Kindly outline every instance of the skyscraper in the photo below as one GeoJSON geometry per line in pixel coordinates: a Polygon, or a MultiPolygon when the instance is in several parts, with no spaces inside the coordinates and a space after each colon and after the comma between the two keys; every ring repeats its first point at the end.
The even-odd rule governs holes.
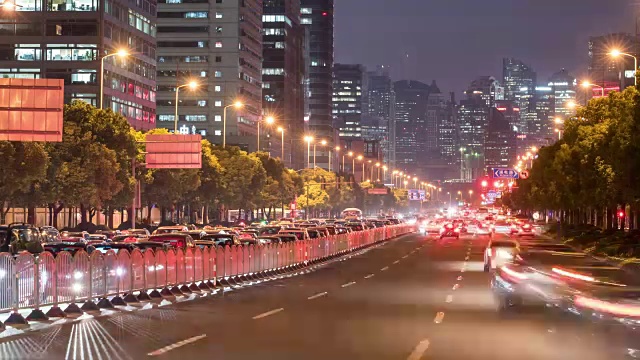
{"type": "Polygon", "coordinates": [[[80,100],[96,106],[100,105],[99,93],[103,89],[103,108],[108,108],[125,116],[135,129],[148,129],[156,127],[156,95],[155,91],[156,61],[156,4],[156,0],[132,2],[121,0],[78,0],[74,1],[56,0],[47,1],[17,0],[3,3],[16,5],[11,8],[7,6],[0,7],[2,14],[2,43],[0,47],[0,77],[33,79],[47,78],[64,80],[65,103],[75,100],[80,100]],[[113,54],[121,48],[130,54],[124,58],[110,56],[104,59],[104,77],[100,77],[100,64],[103,57],[113,54]]]}
{"type": "Polygon", "coordinates": [[[519,108],[518,121],[511,123],[512,127],[515,126],[518,132],[527,135],[529,124],[536,121],[535,91],[536,79],[536,74],[528,65],[521,61],[513,58],[503,58],[503,83],[505,90],[504,99],[512,101],[519,108]]]}
{"type": "Polygon", "coordinates": [[[518,116],[513,112],[514,106],[508,107],[500,108],[506,110],[500,110],[497,108],[491,108],[489,111],[489,118],[485,132],[484,147],[484,165],[488,172],[493,168],[508,168],[512,166],[516,156],[516,135],[511,126],[508,116],[518,116]]]}
{"type": "MultiPolygon", "coordinates": [[[[226,142],[252,151],[256,149],[256,123],[262,117],[262,72],[278,72],[278,69],[262,69],[262,0],[220,1],[191,0],[187,2],[164,0],[168,2],[160,5],[158,11],[158,126],[173,129],[176,88],[192,80],[196,81],[201,85],[195,90],[181,89],[179,95],[178,113],[179,131],[200,133],[216,144],[222,144],[224,108],[239,99],[244,105],[242,109],[228,108],[226,120],[226,142]]],[[[272,15],[265,22],[285,21],[272,15]]]]}
{"type": "MultiPolygon", "coordinates": [[[[333,81],[334,45],[333,25],[334,15],[334,0],[301,0],[301,23],[307,27],[309,36],[309,50],[308,98],[309,106],[308,123],[309,131],[317,138],[327,139],[333,147],[334,132],[332,110],[333,81]]],[[[322,152],[318,162],[319,166],[328,168],[328,159],[326,152],[322,152]]]]}
{"type": "MultiPolygon", "coordinates": [[[[263,69],[279,69],[277,70],[268,70],[262,76],[263,110],[266,115],[274,117],[278,126],[282,126],[285,132],[285,165],[298,169],[305,167],[305,161],[304,157],[305,145],[301,140],[304,136],[305,126],[304,118],[305,100],[305,94],[303,85],[306,67],[304,57],[304,29],[300,23],[300,0],[263,0],[263,69]],[[285,21],[269,21],[273,19],[281,19],[285,21]]],[[[276,136],[275,129],[269,129],[276,136]]]]}
{"type": "Polygon", "coordinates": [[[575,114],[575,108],[571,106],[571,102],[575,104],[576,98],[576,92],[577,82],[575,78],[568,73],[565,69],[561,69],[560,71],[553,74],[550,78],[548,86],[551,87],[554,94],[554,99],[555,115],[564,119],[567,119],[575,114]]]}
{"type": "Polygon", "coordinates": [[[548,143],[554,138],[554,134],[555,102],[555,93],[552,86],[536,86],[535,91],[536,115],[536,122],[529,124],[529,130],[528,134],[529,142],[537,146],[548,143]]]}
{"type": "Polygon", "coordinates": [[[377,124],[376,134],[378,134],[375,138],[369,137],[371,139],[379,140],[382,153],[384,154],[384,161],[391,168],[396,155],[392,150],[395,143],[392,139],[392,131],[395,132],[395,128],[391,126],[393,109],[395,100],[395,95],[392,82],[386,67],[382,66],[375,71],[368,72],[367,76],[368,80],[367,102],[368,106],[367,116],[368,120],[366,126],[369,124],[377,124]]]}
{"type": "Polygon", "coordinates": [[[429,91],[430,86],[421,82],[412,80],[403,80],[394,82],[395,103],[394,123],[395,121],[395,154],[396,168],[401,170],[415,172],[421,158],[424,153],[423,136],[427,133],[426,125],[426,121],[429,91]]]}
{"type": "Polygon", "coordinates": [[[339,134],[340,138],[362,138],[362,130],[361,125],[363,114],[367,112],[368,108],[367,102],[367,75],[365,67],[359,64],[334,64],[333,87],[333,114],[339,128],[339,134]]]}

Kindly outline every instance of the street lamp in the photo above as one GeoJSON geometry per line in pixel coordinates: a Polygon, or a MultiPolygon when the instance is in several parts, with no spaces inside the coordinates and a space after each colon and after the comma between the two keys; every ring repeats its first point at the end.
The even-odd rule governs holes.
{"type": "Polygon", "coordinates": [[[386,173],[388,169],[388,168],[385,164],[383,167],[382,165],[383,173],[383,183],[386,182],[386,173]]]}
{"type": "Polygon", "coordinates": [[[604,91],[604,87],[599,85],[594,84],[587,81],[584,81],[581,85],[582,87],[587,88],[596,87],[601,89],[601,96],[604,97],[605,95],[604,91]]]}
{"type": "Polygon", "coordinates": [[[283,127],[279,127],[278,126],[277,131],[281,133],[281,160],[283,163],[285,162],[284,157],[284,129],[283,127]]]}
{"type": "Polygon", "coordinates": [[[414,184],[414,188],[418,187],[417,186],[417,182],[418,178],[417,177],[413,177],[414,184]]]}
{"type": "MultiPolygon", "coordinates": [[[[261,121],[259,119],[257,122],[257,151],[260,151],[260,125],[261,121]]],[[[272,116],[267,116],[264,120],[264,122],[268,125],[272,125],[275,121],[274,117],[272,116]]]]}
{"type": "Polygon", "coordinates": [[[561,130],[557,128],[555,128],[554,130],[557,134],[558,132],[558,140],[561,140],[562,136],[562,130],[561,130]]]}
{"type": "MultiPolygon", "coordinates": [[[[364,159],[362,155],[360,155],[356,158],[360,161],[362,161],[362,176],[361,178],[363,182],[364,180],[364,175],[365,177],[364,173],[365,175],[364,167],[365,165],[363,159],[364,159]]],[[[355,164],[354,165],[355,167],[355,164]]]]}
{"type": "Polygon", "coordinates": [[[243,107],[244,105],[241,101],[236,101],[232,104],[228,105],[223,108],[223,148],[226,148],[226,116],[227,110],[229,107],[233,107],[237,110],[243,107]]]}
{"type": "Polygon", "coordinates": [[[307,168],[310,168],[310,145],[313,140],[314,140],[313,136],[310,136],[308,135],[304,137],[305,142],[307,142],[307,168]]]}
{"type": "Polygon", "coordinates": [[[198,88],[199,84],[195,81],[192,80],[186,84],[181,85],[177,87],[176,86],[175,105],[174,126],[174,133],[177,134],[178,132],[178,118],[179,120],[178,114],[179,92],[181,88],[185,87],[189,87],[189,89],[193,91],[194,90],[198,88]]]}
{"type": "Polygon", "coordinates": [[[469,195],[469,200],[470,204],[472,202],[472,198],[473,190],[470,190],[468,191],[469,195]]]}
{"type": "MultiPolygon", "coordinates": [[[[341,147],[339,146],[337,146],[333,149],[337,152],[335,153],[339,153],[341,149],[341,147]]],[[[341,172],[339,171],[344,171],[344,169],[340,170],[342,169],[338,168],[336,172],[339,173],[341,172]]],[[[338,166],[339,167],[339,164],[337,164],[338,166]]],[[[343,157],[344,159],[344,154],[343,157]]],[[[343,165],[344,167],[344,164],[343,165]]]]}
{"type": "MultiPolygon", "coordinates": [[[[130,55],[127,49],[119,49],[114,53],[103,56],[100,60],[100,91],[99,89],[100,99],[99,103],[100,105],[99,109],[103,109],[103,105],[104,71],[104,59],[115,56],[122,58],[124,58],[130,55]]],[[[16,5],[12,3],[4,3],[2,6],[5,7],[10,6],[6,9],[13,10],[16,5]],[[9,6],[8,4],[13,4],[9,6]]]]}
{"type": "Polygon", "coordinates": [[[633,55],[626,53],[621,52],[617,49],[613,49],[609,54],[610,56],[615,57],[623,56],[632,57],[634,60],[634,86],[637,86],[637,74],[638,64],[637,57],[633,55]]]}

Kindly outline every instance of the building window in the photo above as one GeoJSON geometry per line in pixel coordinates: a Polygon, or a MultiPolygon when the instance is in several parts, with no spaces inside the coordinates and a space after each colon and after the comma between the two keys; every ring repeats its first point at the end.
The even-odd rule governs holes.
{"type": "Polygon", "coordinates": [[[174,120],[174,115],[158,115],[158,121],[161,122],[169,122],[169,121],[173,122],[174,120]]]}
{"type": "Polygon", "coordinates": [[[216,56],[215,58],[215,62],[219,63],[222,62],[222,57],[220,56],[216,56]]]}
{"type": "MultiPolygon", "coordinates": [[[[38,48],[19,48],[14,50],[15,60],[22,61],[41,61],[41,50],[38,48]]],[[[32,45],[20,44],[22,45],[15,45],[18,47],[28,46],[32,46],[36,47],[36,44],[32,45]]]]}
{"type": "Polygon", "coordinates": [[[218,41],[215,43],[215,48],[222,48],[222,42],[218,41]]]}
{"type": "Polygon", "coordinates": [[[198,100],[197,103],[198,106],[202,107],[206,107],[207,105],[207,101],[205,100],[198,100]]]}
{"type": "Polygon", "coordinates": [[[219,136],[223,135],[222,134],[222,131],[220,130],[214,130],[214,135],[219,136]]]}
{"type": "MultiPolygon", "coordinates": [[[[47,9],[50,11],[97,11],[97,0],[81,0],[77,1],[67,0],[47,0],[47,9]]],[[[16,1],[16,4],[22,5],[20,1],[16,1]]],[[[20,10],[24,9],[18,8],[20,10]]]]}
{"type": "Polygon", "coordinates": [[[207,121],[207,115],[184,115],[185,121],[192,122],[203,122],[207,121]]]}
{"type": "Polygon", "coordinates": [[[93,61],[97,60],[97,52],[96,45],[83,45],[61,44],[51,44],[47,46],[47,52],[46,56],[48,61],[93,61]]]}
{"type": "Polygon", "coordinates": [[[217,99],[214,103],[214,106],[219,107],[223,106],[222,105],[222,101],[218,100],[217,99]]]}
{"type": "Polygon", "coordinates": [[[284,75],[285,72],[283,68],[263,68],[262,70],[262,74],[265,75],[284,75]]]}
{"type": "Polygon", "coordinates": [[[312,19],[310,18],[301,18],[301,24],[312,24],[312,19]]]}
{"type": "Polygon", "coordinates": [[[217,19],[221,19],[223,18],[223,14],[220,12],[216,12],[215,14],[215,18],[217,19]]]}
{"type": "Polygon", "coordinates": [[[301,9],[300,13],[303,14],[312,14],[312,9],[310,8],[301,8],[301,9]]]}
{"type": "Polygon", "coordinates": [[[221,86],[217,85],[214,87],[214,91],[217,92],[221,92],[221,86]]]}
{"type": "Polygon", "coordinates": [[[291,21],[287,16],[283,15],[263,15],[262,18],[263,22],[284,22],[291,26],[292,25],[291,21]]]}
{"type": "Polygon", "coordinates": [[[286,31],[285,29],[277,28],[268,28],[263,30],[264,35],[276,35],[281,36],[286,35],[286,31]]]}
{"type": "Polygon", "coordinates": [[[223,28],[221,27],[223,26],[216,26],[216,33],[222,33],[223,28]]]}
{"type": "Polygon", "coordinates": [[[16,5],[15,8],[16,11],[40,11],[40,1],[36,0],[17,0],[13,1],[8,1],[16,5]]]}
{"type": "Polygon", "coordinates": [[[222,116],[220,115],[215,115],[214,117],[214,121],[217,122],[221,122],[222,120],[222,116]]]}
{"type": "Polygon", "coordinates": [[[214,73],[214,77],[219,78],[223,77],[222,76],[222,72],[220,71],[215,71],[214,73]]]}

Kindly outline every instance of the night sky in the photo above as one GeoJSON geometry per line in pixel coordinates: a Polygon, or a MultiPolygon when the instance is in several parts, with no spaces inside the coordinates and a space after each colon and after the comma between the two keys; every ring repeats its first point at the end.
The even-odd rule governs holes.
{"type": "Polygon", "coordinates": [[[634,32],[635,16],[640,14],[640,0],[335,0],[335,27],[336,63],[361,63],[372,69],[379,64],[391,65],[393,80],[409,78],[430,83],[434,78],[442,91],[455,91],[458,98],[471,80],[480,75],[492,75],[500,80],[502,76],[502,57],[515,57],[531,65],[538,74],[538,83],[546,82],[552,73],[564,67],[580,79],[584,78],[588,61],[588,37],[613,32],[634,32]]]}

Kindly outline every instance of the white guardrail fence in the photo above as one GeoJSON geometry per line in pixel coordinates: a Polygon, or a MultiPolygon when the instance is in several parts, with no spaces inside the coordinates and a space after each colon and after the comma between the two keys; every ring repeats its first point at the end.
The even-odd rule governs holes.
{"type": "Polygon", "coordinates": [[[205,248],[194,248],[153,251],[136,249],[130,252],[126,250],[87,253],[81,250],[75,253],[61,252],[55,256],[47,251],[36,256],[26,252],[14,256],[8,253],[0,253],[0,313],[11,313],[4,323],[0,322],[0,331],[7,325],[27,324],[30,320],[46,320],[50,317],[64,317],[68,314],[78,313],[134,303],[213,289],[219,284],[225,285],[299,268],[414,231],[411,225],[397,225],[310,240],[276,244],[205,248]],[[30,314],[25,318],[20,314],[30,309],[30,314]],[[42,307],[49,307],[47,314],[43,312],[42,307]],[[66,305],[65,310],[60,309],[62,304],[66,305]]]}

